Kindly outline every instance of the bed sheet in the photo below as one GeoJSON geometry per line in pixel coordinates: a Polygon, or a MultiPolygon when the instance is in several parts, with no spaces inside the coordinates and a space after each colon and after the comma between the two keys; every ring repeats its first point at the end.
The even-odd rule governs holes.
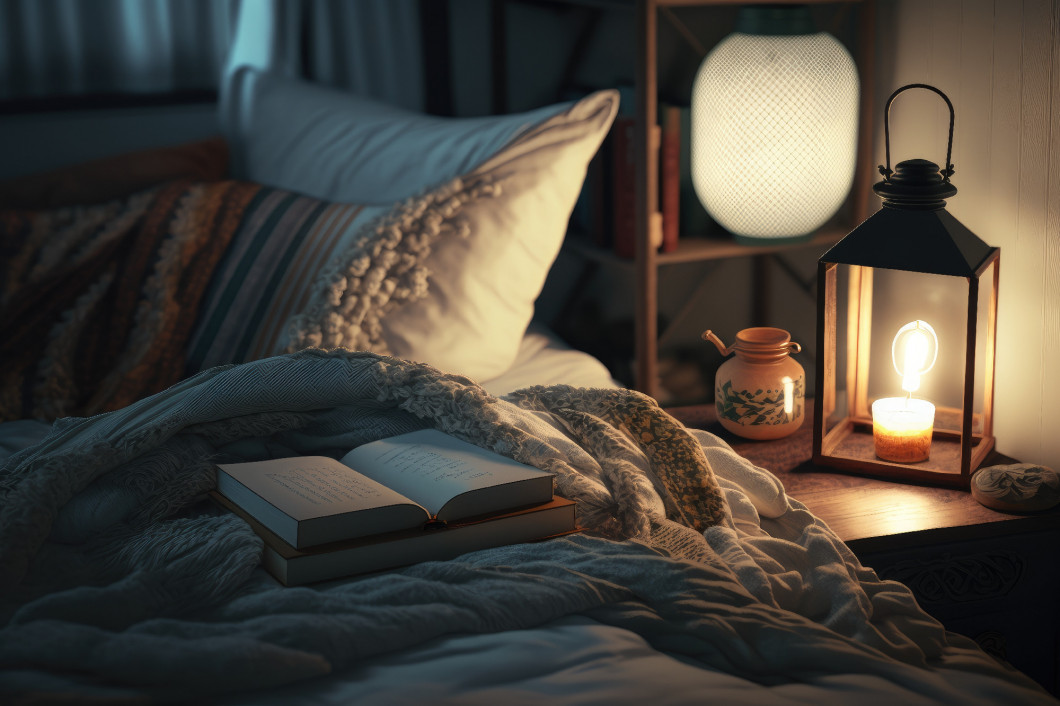
{"type": "Polygon", "coordinates": [[[591,355],[572,348],[543,324],[532,323],[523,338],[515,361],[509,370],[497,377],[480,383],[482,387],[492,394],[500,396],[521,388],[537,385],[566,384],[578,387],[620,387],[619,383],[614,380],[603,363],[591,355]]]}

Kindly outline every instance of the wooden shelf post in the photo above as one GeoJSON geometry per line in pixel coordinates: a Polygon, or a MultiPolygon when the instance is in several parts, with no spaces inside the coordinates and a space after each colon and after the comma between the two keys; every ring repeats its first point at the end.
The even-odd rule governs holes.
{"type": "Polygon", "coordinates": [[[637,0],[636,25],[638,29],[635,82],[636,86],[635,161],[635,282],[636,300],[634,316],[635,336],[635,384],[638,389],[654,397],[658,395],[657,309],[658,275],[655,250],[652,246],[650,230],[651,215],[658,209],[658,152],[651,148],[650,130],[657,123],[657,0],[637,0]]]}

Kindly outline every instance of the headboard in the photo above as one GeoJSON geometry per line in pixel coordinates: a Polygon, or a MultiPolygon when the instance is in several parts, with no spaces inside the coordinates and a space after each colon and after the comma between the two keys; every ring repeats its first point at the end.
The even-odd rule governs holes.
{"type": "Polygon", "coordinates": [[[219,133],[215,102],[199,100],[189,102],[129,101],[118,107],[80,108],[68,110],[22,110],[0,114],[0,180],[35,173],[130,151],[179,144],[209,137],[219,133]]]}

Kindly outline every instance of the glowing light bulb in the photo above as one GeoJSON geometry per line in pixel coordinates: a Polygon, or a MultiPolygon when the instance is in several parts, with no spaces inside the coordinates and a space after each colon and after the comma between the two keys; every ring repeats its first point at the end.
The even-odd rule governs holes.
{"type": "Polygon", "coordinates": [[[927,360],[929,345],[927,337],[918,329],[910,332],[905,341],[905,352],[902,376],[902,389],[908,392],[912,392],[918,390],[920,386],[920,372],[927,360]]]}
{"type": "Polygon", "coordinates": [[[896,334],[892,344],[892,361],[896,371],[902,377],[902,389],[910,393],[919,389],[922,375],[931,370],[937,360],[938,340],[934,330],[927,322],[916,320],[903,325],[896,334]],[[902,351],[902,363],[900,366],[898,351],[902,351]]]}

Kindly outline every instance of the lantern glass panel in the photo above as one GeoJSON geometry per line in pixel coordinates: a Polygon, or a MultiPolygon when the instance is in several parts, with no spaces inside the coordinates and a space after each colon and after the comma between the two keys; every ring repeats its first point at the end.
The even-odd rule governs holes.
{"type": "Polygon", "coordinates": [[[997,283],[999,262],[994,258],[978,280],[979,291],[977,311],[977,333],[975,349],[975,372],[973,396],[973,421],[972,430],[974,435],[993,435],[992,420],[988,419],[989,414],[988,410],[992,409],[993,381],[993,370],[995,362],[996,320],[996,304],[997,292],[995,288],[997,283]]]}
{"type": "Polygon", "coordinates": [[[833,356],[831,368],[835,371],[833,378],[824,380],[825,395],[830,399],[831,403],[819,407],[826,413],[824,419],[824,430],[826,434],[855,413],[852,408],[853,383],[848,377],[853,374],[853,368],[848,368],[847,342],[856,330],[856,324],[847,313],[851,304],[850,290],[853,274],[864,268],[846,265],[836,265],[831,271],[829,276],[835,276],[835,283],[832,289],[836,299],[836,314],[834,323],[836,335],[835,341],[830,351],[818,353],[833,356]]]}
{"type": "Polygon", "coordinates": [[[963,278],[885,269],[873,269],[871,301],[871,338],[867,385],[868,403],[883,397],[904,397],[903,378],[894,365],[903,366],[905,350],[896,350],[897,362],[891,354],[895,336],[904,325],[917,320],[927,322],[934,330],[938,339],[937,356],[931,368],[920,375],[918,388],[909,393],[912,397],[929,401],[936,406],[936,429],[960,432],[960,413],[963,407],[969,283],[963,278]]]}
{"type": "Polygon", "coordinates": [[[901,351],[891,351],[897,332],[906,324],[916,321],[929,322],[938,339],[938,354],[933,366],[921,375],[919,386],[910,396],[930,402],[936,407],[930,459],[916,468],[946,474],[960,474],[964,403],[970,398],[972,407],[970,446],[975,449],[985,437],[992,437],[992,421],[989,417],[995,321],[994,311],[997,259],[985,265],[979,279],[840,264],[831,267],[825,274],[834,302],[834,319],[824,321],[825,328],[834,327],[835,339],[825,337],[824,362],[824,435],[852,423],[854,433],[842,433],[827,447],[826,454],[854,461],[874,461],[871,406],[877,398],[906,396],[902,376],[895,367],[902,367],[901,351]],[[975,331],[968,332],[969,305],[974,299],[975,331]],[[967,370],[974,360],[974,371],[967,370]]]}

